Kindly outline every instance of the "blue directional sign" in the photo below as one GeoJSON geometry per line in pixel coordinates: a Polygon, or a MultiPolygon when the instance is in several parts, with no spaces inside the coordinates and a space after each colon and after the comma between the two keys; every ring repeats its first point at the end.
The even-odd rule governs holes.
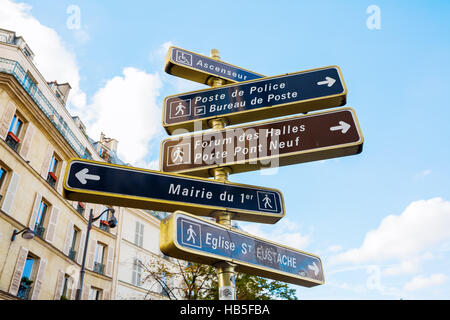
{"type": "Polygon", "coordinates": [[[324,284],[324,275],[321,261],[319,257],[308,253],[253,236],[245,232],[210,221],[204,220],[182,211],[177,211],[161,222],[160,249],[165,254],[173,257],[212,265],[220,261],[226,261],[236,264],[236,271],[256,275],[309,287],[324,284]]]}
{"type": "Polygon", "coordinates": [[[165,64],[165,71],[169,74],[204,84],[210,84],[210,80],[214,78],[220,78],[226,83],[234,83],[256,79],[264,77],[263,75],[235,66],[228,63],[195,53],[187,50],[172,46],[169,49],[165,64]]]}
{"type": "Polygon", "coordinates": [[[233,183],[226,181],[222,182],[200,178],[194,178],[177,174],[169,174],[156,171],[80,159],[71,159],[68,164],[63,186],[63,194],[65,198],[72,200],[139,208],[170,212],[177,210],[191,210],[198,215],[208,216],[217,211],[225,211],[233,213],[233,219],[266,223],[274,223],[285,215],[284,205],[282,195],[278,190],[233,183]]]}
{"type": "Polygon", "coordinates": [[[166,97],[163,104],[163,126],[169,134],[183,133],[175,130],[181,128],[188,131],[194,131],[206,129],[208,120],[216,118],[225,118],[229,124],[235,124],[287,115],[340,106],[345,104],[347,91],[340,70],[337,66],[323,68],[272,77],[267,77],[219,87],[174,95],[166,97]]]}

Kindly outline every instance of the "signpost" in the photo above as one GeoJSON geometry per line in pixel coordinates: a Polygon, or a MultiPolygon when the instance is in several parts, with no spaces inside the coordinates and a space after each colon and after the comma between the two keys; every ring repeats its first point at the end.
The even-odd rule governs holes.
{"type": "Polygon", "coordinates": [[[292,117],[225,129],[225,125],[230,125],[342,106],[346,103],[347,90],[339,67],[333,66],[269,77],[220,61],[218,51],[213,49],[211,58],[172,46],[166,56],[165,71],[170,74],[214,87],[170,96],[164,99],[162,124],[169,135],[197,131],[212,127],[214,131],[165,139],[161,145],[160,168],[163,172],[80,159],[71,159],[68,163],[63,183],[63,195],[66,199],[170,212],[175,212],[160,222],[160,251],[175,258],[212,265],[217,269],[219,286],[219,299],[235,299],[235,271],[309,287],[325,283],[322,263],[318,256],[248,234],[231,226],[231,219],[274,224],[285,215],[284,201],[281,192],[275,189],[232,183],[227,180],[228,174],[357,154],[361,152],[364,140],[354,110],[349,108],[292,117]],[[214,216],[216,223],[196,216],[214,216]],[[215,180],[205,179],[214,175],[215,180]],[[187,172],[190,176],[180,175],[187,172]]]}
{"type": "Polygon", "coordinates": [[[347,91],[340,70],[337,66],[316,69],[277,76],[264,78],[202,90],[169,96],[164,99],[163,108],[163,126],[169,134],[182,133],[175,130],[180,129],[191,131],[203,130],[208,127],[208,121],[215,119],[225,119],[230,124],[236,124],[287,115],[340,106],[345,104],[347,91]]]}
{"type": "Polygon", "coordinates": [[[179,137],[173,137],[163,140],[161,144],[160,171],[173,172],[205,177],[209,177],[213,175],[210,169],[220,167],[228,167],[235,173],[257,170],[261,168],[277,167],[305,162],[357,154],[362,151],[363,137],[354,110],[350,108],[342,108],[336,110],[287,118],[217,131],[187,135],[179,137]]]}
{"type": "Polygon", "coordinates": [[[266,223],[275,223],[285,215],[285,209],[282,195],[278,190],[233,183],[226,181],[216,181],[137,168],[79,159],[73,159],[68,162],[63,187],[64,197],[70,200],[84,201],[92,203],[97,203],[170,212],[177,210],[189,210],[197,215],[208,216],[212,215],[216,212],[226,212],[232,215],[233,219],[266,223]]]}
{"type": "Polygon", "coordinates": [[[324,275],[321,261],[319,257],[289,247],[256,237],[231,227],[222,225],[214,222],[199,218],[184,212],[178,211],[161,221],[160,248],[163,253],[176,258],[212,265],[225,261],[236,265],[234,270],[241,272],[308,287],[324,284],[324,275]]]}
{"type": "Polygon", "coordinates": [[[220,78],[226,83],[234,83],[261,78],[265,76],[239,67],[238,67],[222,61],[183,49],[177,47],[171,46],[166,57],[164,70],[169,74],[204,84],[211,84],[213,78],[220,78]]]}

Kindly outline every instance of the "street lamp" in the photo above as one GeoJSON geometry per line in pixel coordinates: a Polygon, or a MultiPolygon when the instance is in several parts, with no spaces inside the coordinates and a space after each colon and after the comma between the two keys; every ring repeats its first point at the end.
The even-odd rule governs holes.
{"type": "Polygon", "coordinates": [[[89,241],[89,237],[93,222],[97,221],[105,212],[111,211],[112,215],[108,220],[108,224],[110,228],[114,228],[117,224],[117,220],[114,216],[115,210],[112,208],[107,208],[107,209],[103,211],[100,215],[94,218],[93,211],[93,209],[90,209],[90,211],[86,236],[84,249],[83,256],[82,264],[80,272],[80,277],[79,286],[77,290],[75,299],[77,300],[81,300],[81,293],[83,288],[83,284],[85,271],[85,266],[87,249],[89,241]]]}
{"type": "Polygon", "coordinates": [[[19,231],[18,232],[16,228],[13,232],[12,238],[11,236],[11,241],[14,241],[17,235],[21,234],[22,232],[22,237],[29,240],[34,238],[35,234],[34,231],[27,227],[19,231]]]}

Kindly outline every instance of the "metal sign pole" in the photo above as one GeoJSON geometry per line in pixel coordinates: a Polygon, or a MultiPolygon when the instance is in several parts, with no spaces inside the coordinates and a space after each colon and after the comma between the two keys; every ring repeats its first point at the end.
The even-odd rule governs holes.
{"type": "MultiPolygon", "coordinates": [[[[218,275],[219,295],[219,300],[236,300],[235,275],[235,264],[223,261],[213,265],[217,270],[218,275]]],[[[231,171],[231,168],[227,167],[217,168],[211,169],[215,180],[224,181],[228,181],[228,175],[231,171]]],[[[229,212],[221,211],[219,212],[215,212],[213,216],[216,218],[216,222],[223,225],[231,226],[232,214],[229,212]]],[[[224,129],[227,123],[226,119],[220,118],[210,120],[208,123],[211,128],[215,130],[220,130],[224,129]]],[[[223,79],[212,77],[208,83],[212,87],[220,87],[226,83],[223,79]]],[[[216,60],[220,60],[219,50],[215,49],[211,49],[211,57],[216,60]]]]}

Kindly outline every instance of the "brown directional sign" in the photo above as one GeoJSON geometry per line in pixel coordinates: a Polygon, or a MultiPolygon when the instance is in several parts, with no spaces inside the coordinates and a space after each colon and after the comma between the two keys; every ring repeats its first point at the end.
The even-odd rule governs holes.
{"type": "Polygon", "coordinates": [[[318,110],[341,106],[345,104],[347,92],[339,67],[335,66],[321,68],[276,76],[256,79],[218,87],[173,95],[165,98],[163,104],[163,115],[162,124],[168,134],[180,134],[189,131],[197,131],[208,128],[208,121],[215,119],[225,119],[231,125],[318,110]]]}
{"type": "Polygon", "coordinates": [[[354,110],[350,108],[342,108],[331,111],[292,117],[216,131],[169,138],[162,141],[161,146],[160,171],[183,173],[195,176],[207,177],[212,176],[210,169],[218,167],[231,167],[232,173],[236,173],[257,170],[261,168],[268,168],[357,154],[362,151],[363,137],[354,110]]]}

